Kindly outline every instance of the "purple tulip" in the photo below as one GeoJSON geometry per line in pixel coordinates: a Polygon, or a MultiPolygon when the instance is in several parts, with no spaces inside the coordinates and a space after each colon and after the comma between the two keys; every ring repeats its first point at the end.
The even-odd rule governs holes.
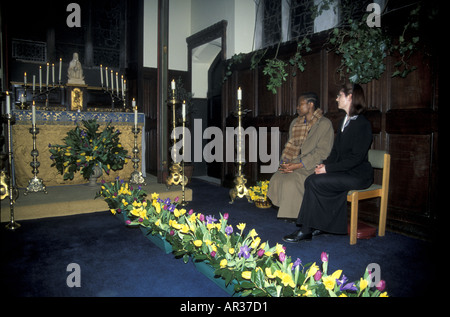
{"type": "Polygon", "coordinates": [[[228,212],[227,214],[226,212],[223,216],[223,219],[228,220],[229,216],[228,212]]]}
{"type": "Polygon", "coordinates": [[[194,211],[192,210],[194,209],[190,209],[188,213],[188,215],[192,215],[194,211]]]}
{"type": "Polygon", "coordinates": [[[324,262],[328,262],[328,257],[327,253],[323,252],[321,254],[321,261],[324,262]]]}
{"type": "Polygon", "coordinates": [[[314,278],[315,279],[313,280],[318,281],[320,280],[322,276],[322,272],[319,270],[315,273],[314,278]]]}
{"type": "Polygon", "coordinates": [[[215,257],[216,253],[217,252],[213,251],[209,254],[213,257],[215,257]]]}
{"type": "Polygon", "coordinates": [[[126,220],[125,224],[126,223],[128,225],[132,222],[130,220],[126,220]]]}
{"type": "Polygon", "coordinates": [[[258,257],[262,257],[264,255],[265,251],[264,249],[259,249],[257,253],[258,257]]]}
{"type": "Polygon", "coordinates": [[[286,257],[285,253],[283,252],[282,251],[279,255],[279,258],[280,262],[284,262],[286,257]]]}

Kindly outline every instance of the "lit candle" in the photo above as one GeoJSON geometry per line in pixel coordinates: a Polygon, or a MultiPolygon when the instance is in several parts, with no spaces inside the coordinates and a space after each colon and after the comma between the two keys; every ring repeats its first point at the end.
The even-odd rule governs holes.
{"type": "Polygon", "coordinates": [[[60,58],[59,65],[59,73],[58,82],[61,82],[62,64],[62,58],[60,58]]]}
{"type": "Polygon", "coordinates": [[[237,98],[238,100],[242,100],[242,91],[240,87],[239,86],[237,93],[237,98]]]}
{"type": "Polygon", "coordinates": [[[118,72],[116,72],[116,87],[117,93],[119,96],[119,91],[118,76],[118,72]]]}
{"type": "Polygon", "coordinates": [[[186,105],[185,101],[183,101],[182,108],[182,116],[184,122],[186,118],[186,105]]]}
{"type": "Polygon", "coordinates": [[[122,92],[122,96],[124,96],[125,95],[124,90],[124,79],[122,74],[121,77],[121,82],[122,92]]]}
{"type": "Polygon", "coordinates": [[[105,70],[106,85],[107,91],[109,86],[108,75],[108,67],[106,67],[105,70]]]}
{"type": "Polygon", "coordinates": [[[127,90],[126,81],[124,78],[124,90],[126,93],[127,90]]]}
{"type": "Polygon", "coordinates": [[[10,108],[10,98],[9,91],[6,91],[6,114],[10,114],[11,109],[10,108]]]}
{"type": "Polygon", "coordinates": [[[171,89],[174,90],[176,89],[175,81],[173,79],[171,82],[171,89]]]}
{"type": "Polygon", "coordinates": [[[137,126],[137,122],[138,114],[136,105],[135,98],[134,99],[133,97],[132,106],[134,110],[134,123],[136,129],[137,126]]]}
{"type": "Polygon", "coordinates": [[[52,83],[54,86],[55,82],[55,67],[53,62],[52,64],[52,83]]]}
{"type": "Polygon", "coordinates": [[[111,79],[111,90],[113,93],[114,90],[114,86],[113,75],[114,73],[112,69],[110,73],[111,79]]]}
{"type": "Polygon", "coordinates": [[[42,68],[43,67],[39,66],[39,80],[40,92],[42,89],[42,68]]]}
{"type": "Polygon", "coordinates": [[[27,75],[25,71],[24,76],[24,84],[26,87],[27,83],[27,75]]]}
{"type": "Polygon", "coordinates": [[[100,71],[101,81],[101,85],[103,88],[103,69],[101,64],[100,67],[100,71]]]}
{"type": "Polygon", "coordinates": [[[36,113],[35,106],[35,102],[33,99],[32,110],[32,125],[35,126],[36,122],[36,113]]]}
{"type": "Polygon", "coordinates": [[[49,80],[49,63],[47,63],[47,69],[46,80],[46,84],[48,90],[49,80]]]}

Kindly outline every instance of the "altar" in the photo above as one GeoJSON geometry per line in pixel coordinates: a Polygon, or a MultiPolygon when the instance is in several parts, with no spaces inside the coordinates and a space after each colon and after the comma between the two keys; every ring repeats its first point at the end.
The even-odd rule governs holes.
{"type": "MultiPolygon", "coordinates": [[[[76,173],[73,180],[64,180],[62,175],[57,171],[56,167],[51,167],[53,162],[50,158],[49,145],[64,144],[63,140],[67,133],[84,120],[96,119],[101,129],[109,123],[121,132],[119,137],[122,145],[127,151],[129,155],[133,156],[134,136],[132,129],[134,125],[134,112],[88,112],[66,111],[53,111],[35,110],[36,125],[39,130],[36,141],[36,148],[40,155],[36,158],[40,163],[38,177],[42,179],[45,186],[66,185],[73,185],[87,183],[80,173],[76,173]]],[[[33,176],[33,168],[29,165],[32,160],[33,141],[30,131],[32,119],[32,110],[16,110],[12,112],[15,117],[15,123],[12,128],[15,179],[17,187],[24,188],[28,186],[28,182],[33,176]]],[[[142,133],[145,129],[145,117],[144,113],[138,113],[137,125],[140,130],[137,141],[140,158],[140,170],[145,178],[145,138],[142,133]]],[[[122,170],[111,171],[109,175],[105,173],[99,178],[107,181],[111,181],[118,177],[122,179],[129,180],[131,174],[134,170],[132,161],[129,159],[122,170]]]]}

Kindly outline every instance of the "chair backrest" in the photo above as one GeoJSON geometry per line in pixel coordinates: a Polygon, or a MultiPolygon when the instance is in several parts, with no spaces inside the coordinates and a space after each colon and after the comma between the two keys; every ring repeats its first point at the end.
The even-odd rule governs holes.
{"type": "Polygon", "coordinates": [[[382,169],[384,168],[384,156],[387,152],[383,150],[378,150],[370,149],[368,153],[368,159],[373,168],[377,168],[382,169]]]}

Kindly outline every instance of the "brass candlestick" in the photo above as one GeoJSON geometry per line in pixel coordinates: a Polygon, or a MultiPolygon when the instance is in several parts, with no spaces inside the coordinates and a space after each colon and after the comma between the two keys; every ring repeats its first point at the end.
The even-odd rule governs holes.
{"type": "Polygon", "coordinates": [[[133,153],[133,158],[131,159],[133,163],[134,170],[131,174],[129,182],[133,184],[139,184],[146,185],[145,180],[143,176],[141,171],[139,171],[139,164],[140,160],[138,156],[139,152],[138,143],[137,145],[137,140],[140,130],[137,126],[132,127],[132,131],[134,135],[134,146],[132,151],[133,153]]]}
{"type": "MultiPolygon", "coordinates": [[[[175,150],[176,138],[175,134],[174,132],[173,147],[173,157],[172,155],[173,161],[171,166],[169,169],[171,174],[167,177],[166,182],[167,190],[173,185],[180,185],[184,186],[187,182],[187,179],[184,174],[184,161],[182,166],[181,162],[177,162],[176,155],[176,148],[175,150]]],[[[172,105],[173,129],[177,128],[176,127],[176,116],[175,107],[176,103],[175,92],[175,88],[173,84],[172,89],[173,96],[172,101],[172,105]]]]}
{"type": "Polygon", "coordinates": [[[12,144],[11,125],[15,120],[15,116],[8,112],[4,117],[7,121],[7,126],[8,148],[8,164],[9,174],[7,178],[9,185],[5,190],[9,196],[10,204],[10,222],[4,227],[10,230],[15,230],[20,228],[20,223],[15,222],[14,209],[15,200],[18,196],[18,192],[14,185],[13,160],[13,149],[12,144]]]}
{"type": "Polygon", "coordinates": [[[238,105],[235,111],[233,112],[234,116],[238,118],[238,126],[237,149],[237,160],[236,164],[237,168],[237,172],[234,181],[235,186],[229,191],[229,193],[231,200],[229,203],[232,204],[236,198],[241,198],[246,197],[249,202],[252,202],[247,189],[246,184],[247,181],[243,172],[243,166],[245,165],[245,161],[241,160],[243,154],[246,155],[242,151],[242,143],[246,139],[242,140],[242,120],[243,116],[247,114],[251,110],[243,109],[242,110],[241,99],[238,95],[238,105]]]}
{"type": "Polygon", "coordinates": [[[185,175],[185,167],[184,163],[185,163],[184,157],[185,141],[185,128],[186,120],[185,109],[185,105],[183,102],[183,111],[182,115],[183,121],[182,128],[183,126],[183,137],[182,141],[183,145],[183,151],[182,170],[182,179],[185,181],[182,181],[182,200],[180,204],[180,205],[184,207],[185,206],[188,204],[185,200],[185,185],[187,184],[188,180],[186,176],[185,175]]]}
{"type": "Polygon", "coordinates": [[[41,163],[36,159],[39,155],[36,145],[37,134],[39,133],[39,129],[36,126],[36,124],[32,124],[32,126],[29,131],[32,135],[33,143],[33,148],[31,152],[33,159],[30,165],[33,169],[34,177],[29,180],[28,185],[24,194],[25,196],[29,193],[43,192],[47,195],[47,191],[45,186],[43,183],[42,179],[38,178],[37,175],[39,173],[38,169],[41,163]]]}

